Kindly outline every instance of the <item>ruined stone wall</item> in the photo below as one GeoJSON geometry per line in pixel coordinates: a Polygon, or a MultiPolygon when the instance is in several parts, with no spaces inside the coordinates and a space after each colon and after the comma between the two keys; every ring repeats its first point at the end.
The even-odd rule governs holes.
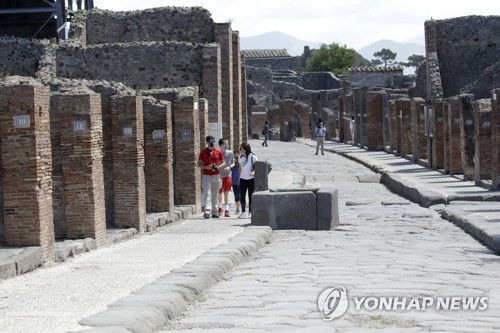
{"type": "Polygon", "coordinates": [[[287,58],[246,58],[246,63],[248,66],[268,68],[274,70],[289,70],[293,69],[294,65],[294,59],[291,57],[287,58]]]}
{"type": "Polygon", "coordinates": [[[274,81],[273,90],[277,97],[281,99],[293,99],[310,105],[313,109],[313,111],[319,110],[324,107],[334,110],[337,110],[337,98],[341,93],[341,89],[324,90],[326,91],[307,90],[295,84],[286,82],[274,81]]]}
{"type": "Polygon", "coordinates": [[[71,25],[76,24],[79,28],[69,37],[85,40],[87,45],[114,43],[123,43],[155,41],[191,41],[195,43],[208,43],[214,41],[213,21],[209,11],[200,7],[163,7],[137,11],[117,12],[95,9],[82,14],[78,12],[71,25]]]}
{"type": "Polygon", "coordinates": [[[259,67],[247,66],[246,69],[247,80],[252,82],[253,84],[257,84],[261,86],[270,91],[272,91],[273,87],[273,74],[271,70],[267,68],[259,67]]]}
{"type": "Polygon", "coordinates": [[[390,88],[395,87],[395,75],[402,75],[404,71],[383,71],[377,72],[361,71],[349,72],[348,76],[348,80],[351,82],[353,87],[386,87],[390,88]]]}
{"type": "MultiPolygon", "coordinates": [[[[444,97],[450,97],[458,94],[461,88],[475,81],[481,74],[484,70],[498,62],[500,59],[500,16],[469,16],[443,20],[431,21],[426,21],[426,40],[428,31],[432,26],[431,22],[435,24],[435,42],[441,77],[444,97]]],[[[491,96],[476,96],[476,98],[487,98],[491,96]]]]}
{"type": "Polygon", "coordinates": [[[44,52],[44,49],[49,45],[49,41],[45,40],[28,39],[0,36],[0,76],[10,76],[14,75],[34,77],[39,65],[40,60],[44,52]]]}
{"type": "Polygon", "coordinates": [[[99,45],[83,48],[73,44],[64,44],[57,51],[57,77],[76,79],[103,80],[120,82],[135,89],[147,89],[196,85],[200,85],[202,81],[202,60],[203,46],[177,42],[150,42],[146,43],[116,44],[99,45]]]}
{"type": "Polygon", "coordinates": [[[302,75],[278,75],[281,73],[275,73],[273,79],[277,81],[282,81],[296,84],[302,87],[307,90],[324,90],[337,89],[341,88],[341,80],[335,76],[330,72],[313,72],[309,73],[306,73],[302,75]]]}

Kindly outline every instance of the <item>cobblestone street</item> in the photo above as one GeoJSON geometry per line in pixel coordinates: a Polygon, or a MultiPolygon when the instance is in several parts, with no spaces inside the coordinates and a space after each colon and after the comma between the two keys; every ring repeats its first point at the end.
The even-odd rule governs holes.
{"type": "MultiPolygon", "coordinates": [[[[377,175],[357,163],[331,153],[314,157],[314,149],[295,143],[272,142],[268,149],[260,148],[255,149],[259,159],[272,161],[273,170],[297,172],[306,176],[308,185],[324,188],[339,187],[340,228],[332,232],[304,231],[274,231],[270,244],[261,249],[258,256],[240,265],[222,282],[208,290],[205,300],[185,312],[181,318],[168,326],[168,330],[219,330],[262,332],[282,330],[292,330],[312,332],[365,332],[376,330],[382,332],[498,332],[500,328],[500,288],[498,281],[500,274],[500,258],[487,248],[450,222],[442,219],[436,211],[418,206],[392,193],[383,185],[376,182],[377,175]],[[484,311],[421,310],[401,311],[356,310],[352,296],[377,296],[422,297],[461,296],[488,296],[488,309],[484,311]],[[348,291],[349,307],[345,315],[332,321],[323,320],[316,304],[318,295],[326,288],[344,286],[348,291]]],[[[260,146],[254,139],[251,146],[260,146]]]]}

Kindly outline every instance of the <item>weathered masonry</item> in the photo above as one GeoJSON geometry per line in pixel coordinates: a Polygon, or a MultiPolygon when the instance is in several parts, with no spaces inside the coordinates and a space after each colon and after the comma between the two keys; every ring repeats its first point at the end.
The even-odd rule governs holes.
{"type": "MultiPolygon", "coordinates": [[[[353,143],[369,150],[383,150],[451,175],[457,176],[494,191],[500,190],[500,166],[499,162],[500,122],[498,105],[500,86],[500,58],[499,54],[500,16],[471,16],[437,21],[432,20],[425,23],[426,46],[426,59],[419,67],[416,88],[394,90],[381,87],[353,87],[345,84],[343,94],[339,100],[340,108],[343,114],[356,117],[356,136],[353,143]]],[[[348,126],[339,116],[339,140],[348,142],[348,126]]]]}
{"type": "Polygon", "coordinates": [[[188,205],[200,210],[200,174],[196,161],[211,123],[217,123],[233,147],[248,139],[245,65],[239,49],[239,33],[232,30],[230,23],[215,23],[208,11],[200,7],[167,7],[129,12],[115,12],[96,9],[75,12],[68,40],[57,43],[42,40],[0,36],[0,67],[3,73],[0,83],[1,151],[1,170],[0,205],[4,212],[0,217],[0,243],[11,246],[42,246],[45,260],[53,260],[55,239],[94,238],[98,246],[106,246],[106,227],[132,227],[140,231],[146,231],[146,212],[173,212],[174,205],[188,205]]]}

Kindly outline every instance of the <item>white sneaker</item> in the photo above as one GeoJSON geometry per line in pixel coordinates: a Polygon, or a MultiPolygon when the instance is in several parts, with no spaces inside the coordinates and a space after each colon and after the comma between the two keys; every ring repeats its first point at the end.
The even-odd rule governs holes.
{"type": "Polygon", "coordinates": [[[242,212],[238,217],[240,219],[247,218],[247,213],[246,212],[242,212]]]}

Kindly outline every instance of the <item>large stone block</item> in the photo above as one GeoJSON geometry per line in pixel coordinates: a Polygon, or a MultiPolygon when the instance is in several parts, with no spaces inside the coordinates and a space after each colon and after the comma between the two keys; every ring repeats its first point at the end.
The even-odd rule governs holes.
{"type": "Polygon", "coordinates": [[[293,229],[318,230],[316,211],[316,195],[311,191],[298,191],[296,192],[255,192],[252,197],[252,217],[251,221],[252,225],[269,226],[274,230],[287,229],[293,229]]]}
{"type": "Polygon", "coordinates": [[[338,201],[338,189],[331,189],[329,190],[320,190],[316,192],[317,218],[317,230],[332,230],[336,228],[339,224],[338,201]]]}
{"type": "Polygon", "coordinates": [[[272,170],[272,166],[270,162],[266,161],[256,161],[255,164],[255,185],[254,183],[255,188],[255,192],[261,191],[265,191],[269,189],[268,184],[268,175],[271,171],[272,170]]]}

